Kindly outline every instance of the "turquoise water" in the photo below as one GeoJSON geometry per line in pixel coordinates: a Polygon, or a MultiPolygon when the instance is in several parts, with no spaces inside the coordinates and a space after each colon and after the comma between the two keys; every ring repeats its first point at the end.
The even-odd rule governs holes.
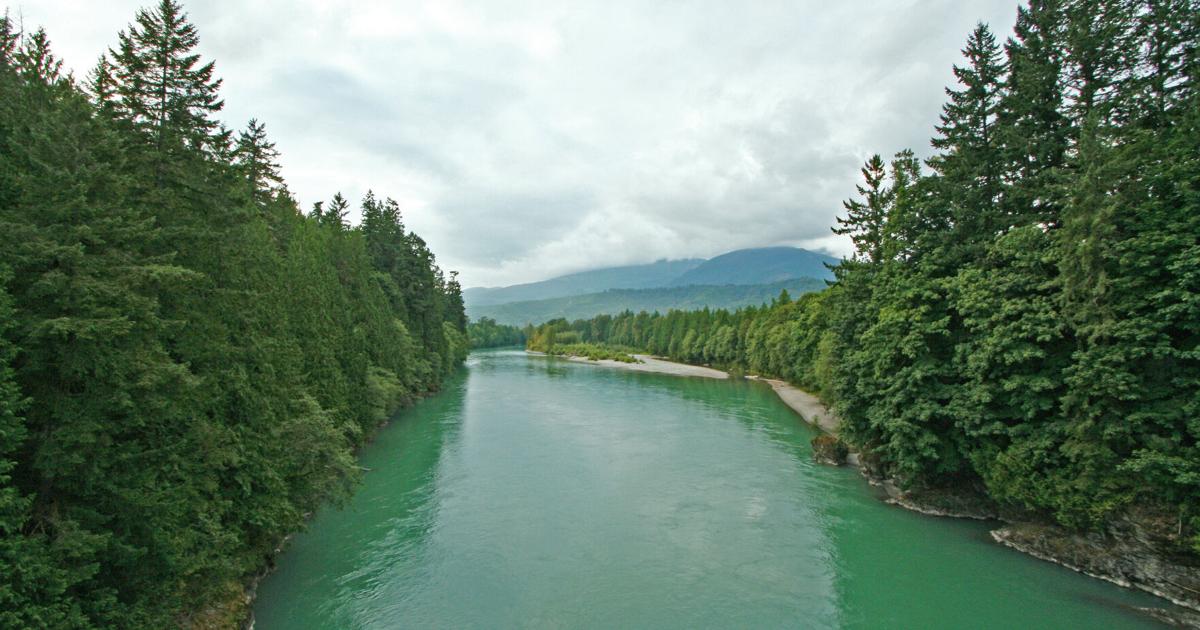
{"type": "Polygon", "coordinates": [[[321,628],[881,628],[1121,628],[1158,627],[1131,607],[1161,605],[1161,601],[1036,560],[991,543],[985,523],[927,517],[883,504],[855,470],[813,465],[808,442],[815,433],[761,383],[682,378],[584,365],[512,351],[476,352],[443,392],[400,414],[361,455],[370,473],[345,509],[324,509],[279,559],[278,570],[261,583],[255,610],[258,630],[321,628]]]}

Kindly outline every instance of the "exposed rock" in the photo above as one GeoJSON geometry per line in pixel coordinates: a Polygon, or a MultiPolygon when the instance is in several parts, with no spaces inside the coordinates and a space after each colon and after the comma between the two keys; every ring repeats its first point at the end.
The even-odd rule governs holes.
{"type": "Polygon", "coordinates": [[[881,483],[889,495],[888,503],[921,513],[936,516],[982,520],[1000,520],[1004,517],[997,505],[981,492],[961,489],[925,489],[905,492],[898,489],[891,480],[881,483]]]}
{"type": "Polygon", "coordinates": [[[868,480],[872,485],[880,485],[887,479],[882,462],[876,453],[870,450],[862,450],[857,454],[858,466],[860,471],[868,480]]]}
{"type": "Polygon", "coordinates": [[[188,630],[212,630],[236,628],[248,630],[247,624],[252,625],[252,614],[251,605],[257,580],[248,587],[236,581],[228,582],[223,588],[223,593],[203,608],[190,612],[184,616],[176,619],[177,627],[188,630]]]}
{"type": "Polygon", "coordinates": [[[840,466],[846,463],[849,450],[845,443],[834,436],[827,434],[820,434],[812,439],[811,443],[813,450],[813,459],[819,463],[836,466],[840,466]]]}
{"type": "Polygon", "coordinates": [[[1164,608],[1158,608],[1138,607],[1137,610],[1167,624],[1183,628],[1200,628],[1200,613],[1194,612],[1189,609],[1179,607],[1175,607],[1170,609],[1164,608]]]}
{"type": "MultiPolygon", "coordinates": [[[[1124,586],[1143,590],[1195,611],[1200,611],[1200,561],[1190,554],[1184,553],[1172,544],[1148,532],[1146,528],[1127,519],[1115,521],[1105,532],[1078,533],[1054,525],[1014,524],[993,531],[992,536],[997,542],[1042,559],[1060,564],[1077,571],[1124,586]]],[[[1171,616],[1172,623],[1196,624],[1196,615],[1171,616]]]]}

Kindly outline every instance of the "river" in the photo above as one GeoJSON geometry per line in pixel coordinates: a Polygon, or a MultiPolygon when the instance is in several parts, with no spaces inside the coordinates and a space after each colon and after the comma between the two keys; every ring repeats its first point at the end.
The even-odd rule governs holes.
{"type": "Polygon", "coordinates": [[[884,504],[854,469],[814,465],[808,443],[815,434],[765,384],[636,373],[504,350],[476,352],[442,392],[399,414],[360,455],[369,470],[356,494],[342,509],[324,508],[278,559],[278,569],[261,583],[255,608],[257,630],[374,628],[730,628],[1123,628],[1159,627],[1132,607],[1161,605],[1161,601],[1026,556],[990,542],[987,523],[924,516],[884,504]]]}

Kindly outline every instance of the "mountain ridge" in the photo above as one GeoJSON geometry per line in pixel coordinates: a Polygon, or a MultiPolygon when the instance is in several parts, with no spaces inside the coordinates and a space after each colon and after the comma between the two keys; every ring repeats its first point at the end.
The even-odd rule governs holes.
{"type": "Polygon", "coordinates": [[[828,266],[836,264],[838,260],[830,256],[804,249],[791,247],[766,247],[734,250],[714,257],[686,271],[668,286],[707,285],[742,285],[763,284],[804,277],[822,279],[832,279],[833,275],[828,266]]]}
{"type": "Polygon", "coordinates": [[[651,312],[655,311],[734,308],[762,305],[774,299],[785,289],[794,297],[804,293],[824,289],[826,280],[805,277],[789,279],[774,283],[751,285],[690,285],[678,287],[660,287],[644,289],[611,289],[601,292],[537,300],[474,306],[470,312],[472,319],[487,317],[499,323],[518,326],[537,324],[560,317],[571,320],[588,318],[603,314],[616,314],[626,310],[651,312]]]}
{"type": "Polygon", "coordinates": [[[598,292],[610,289],[634,289],[664,286],[673,279],[702,264],[706,259],[694,258],[673,260],[662,259],[652,263],[599,268],[566,274],[540,281],[499,287],[475,287],[464,289],[463,294],[466,302],[475,306],[481,306],[542,299],[546,299],[598,292]]]}
{"type": "Polygon", "coordinates": [[[800,248],[781,246],[733,250],[708,259],[696,258],[672,260],[662,259],[652,263],[599,268],[562,275],[540,281],[500,287],[471,287],[463,291],[464,300],[472,317],[477,317],[478,307],[587,295],[614,289],[645,289],[689,286],[762,285],[800,278],[832,279],[832,274],[826,266],[839,262],[834,257],[800,248]]]}

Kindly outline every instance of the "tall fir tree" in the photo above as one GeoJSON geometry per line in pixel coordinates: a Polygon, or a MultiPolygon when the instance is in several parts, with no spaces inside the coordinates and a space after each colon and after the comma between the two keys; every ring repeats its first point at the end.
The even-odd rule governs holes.
{"type": "Polygon", "coordinates": [[[1052,229],[1061,223],[1063,168],[1069,147],[1069,125],[1063,110],[1063,67],[1064,9],[1060,0],[1036,0],[1027,7],[1019,7],[1013,36],[1004,45],[1009,70],[1004,94],[999,104],[996,135],[1002,154],[1004,193],[1004,220],[1008,227],[1038,224],[1052,229]]]}
{"type": "MultiPolygon", "coordinates": [[[[341,496],[356,477],[352,451],[393,410],[432,388],[461,355],[440,351],[458,347],[458,320],[447,320],[445,309],[417,313],[435,339],[415,339],[379,278],[430,289],[434,306],[446,300],[440,269],[376,269],[358,229],[329,230],[304,217],[275,175],[275,152],[257,123],[235,145],[213,116],[220,107],[211,65],[195,57],[196,34],[177,4],[165,2],[140,14],[115,51],[101,60],[83,89],[63,75],[43,32],[22,37],[0,21],[0,268],[12,269],[0,286],[0,513],[0,625],[8,627],[135,627],[224,626],[236,620],[210,618],[241,598],[242,580],[261,571],[265,557],[323,501],[341,496]],[[402,274],[412,271],[422,276],[411,284],[402,274]]],[[[433,265],[433,256],[408,258],[433,265]]]]}
{"type": "Polygon", "coordinates": [[[864,182],[855,187],[861,199],[854,199],[843,202],[846,217],[836,217],[836,226],[830,229],[836,234],[850,236],[861,259],[870,264],[879,264],[883,258],[883,245],[891,194],[886,185],[886,167],[881,157],[877,153],[867,160],[861,170],[864,182]]]}
{"type": "Polygon", "coordinates": [[[245,179],[250,198],[260,206],[266,206],[279,190],[283,182],[278,161],[279,155],[274,143],[269,140],[266,134],[265,125],[256,119],[250,119],[245,130],[238,134],[233,152],[234,163],[245,179]]]}
{"type": "Polygon", "coordinates": [[[340,192],[336,193],[327,206],[323,207],[320,217],[322,224],[330,227],[336,231],[342,231],[346,229],[347,223],[346,219],[349,203],[340,192]]]}
{"type": "Polygon", "coordinates": [[[972,32],[963,51],[967,65],[953,67],[960,87],[945,89],[949,99],[944,106],[932,145],[940,152],[928,161],[938,178],[937,211],[945,213],[951,222],[943,246],[948,265],[959,265],[976,252],[980,244],[989,241],[1001,227],[996,206],[1000,195],[1001,158],[995,130],[1004,72],[999,46],[988,27],[980,22],[972,32]]]}
{"type": "Polygon", "coordinates": [[[4,258],[15,274],[9,286],[15,299],[14,334],[21,339],[22,354],[14,369],[22,391],[33,400],[25,415],[31,438],[15,479],[34,498],[30,530],[44,533],[50,547],[73,546],[78,550],[72,589],[80,594],[73,605],[98,625],[127,625],[136,620],[118,605],[138,598],[121,599],[117,594],[153,592],[147,585],[158,579],[170,553],[158,544],[166,531],[185,538],[195,514],[183,510],[187,485],[158,475],[174,467],[186,476],[188,418],[185,411],[191,383],[187,370],[169,357],[161,342],[169,326],[159,310],[156,294],[188,280],[189,273],[150,253],[160,239],[150,219],[128,202],[121,141],[69,81],[59,76],[42,37],[19,49],[16,57],[21,79],[2,100],[3,173],[8,177],[0,204],[4,258]]]}
{"type": "Polygon", "coordinates": [[[219,123],[212,116],[224,107],[218,93],[222,80],[214,78],[214,62],[200,63],[200,57],[194,50],[198,43],[198,34],[179,4],[173,0],[161,0],[154,9],[138,11],[134,23],[118,35],[118,47],[108,53],[113,59],[113,76],[116,82],[116,108],[120,117],[142,133],[149,166],[154,174],[154,185],[161,187],[186,176],[185,160],[181,159],[188,150],[203,152],[213,150],[221,144],[219,123]]]}

